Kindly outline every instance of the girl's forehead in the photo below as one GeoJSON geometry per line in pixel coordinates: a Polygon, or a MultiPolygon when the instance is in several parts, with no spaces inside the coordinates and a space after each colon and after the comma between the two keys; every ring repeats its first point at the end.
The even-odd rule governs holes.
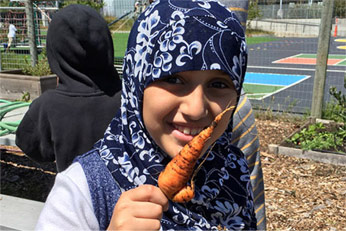
{"type": "Polygon", "coordinates": [[[228,78],[231,80],[231,78],[228,73],[227,73],[222,70],[190,70],[186,71],[183,71],[175,73],[169,76],[178,76],[187,77],[195,79],[198,79],[202,77],[215,78],[221,78],[219,77],[228,78]]]}
{"type": "Polygon", "coordinates": [[[188,70],[186,71],[182,71],[175,73],[178,74],[188,74],[186,73],[196,74],[202,72],[203,72],[215,75],[228,75],[225,71],[221,70],[188,70]]]}

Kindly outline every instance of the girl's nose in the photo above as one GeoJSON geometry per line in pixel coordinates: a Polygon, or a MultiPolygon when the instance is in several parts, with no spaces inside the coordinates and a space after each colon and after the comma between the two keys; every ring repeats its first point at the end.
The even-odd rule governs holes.
{"type": "Polygon", "coordinates": [[[193,120],[197,120],[201,119],[206,116],[207,116],[208,112],[208,100],[205,94],[202,86],[197,86],[199,87],[194,88],[190,93],[184,96],[183,102],[181,105],[181,112],[190,119],[193,120]]]}

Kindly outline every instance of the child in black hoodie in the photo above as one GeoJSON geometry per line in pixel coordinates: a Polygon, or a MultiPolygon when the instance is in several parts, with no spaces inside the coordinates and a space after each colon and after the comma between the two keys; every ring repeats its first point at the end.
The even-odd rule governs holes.
{"type": "Polygon", "coordinates": [[[76,156],[90,150],[94,143],[103,136],[105,130],[120,106],[121,82],[114,65],[113,43],[111,35],[106,22],[94,9],[83,5],[70,5],[55,14],[48,30],[47,41],[47,51],[48,61],[51,69],[58,77],[58,85],[56,89],[47,91],[34,101],[25,115],[16,133],[16,145],[21,148],[24,153],[34,160],[40,162],[51,162],[56,161],[57,170],[61,172],[68,167],[76,156]]]}

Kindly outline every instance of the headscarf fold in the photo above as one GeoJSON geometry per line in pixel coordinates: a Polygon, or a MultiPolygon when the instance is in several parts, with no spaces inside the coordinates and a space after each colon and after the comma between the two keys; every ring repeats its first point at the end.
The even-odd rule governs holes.
{"type": "MultiPolygon", "coordinates": [[[[106,131],[103,139],[99,142],[95,146],[122,191],[128,190],[143,184],[157,185],[158,176],[170,159],[155,143],[145,129],[142,116],[143,94],[145,88],[154,81],[168,75],[183,71],[194,70],[221,70],[229,74],[239,94],[245,73],[247,60],[247,53],[244,33],[240,24],[235,15],[216,1],[210,0],[155,0],[146,10],[135,23],[129,37],[128,46],[124,59],[123,74],[122,103],[121,110],[116,116],[106,131]]],[[[249,172],[245,158],[241,151],[231,145],[231,128],[229,127],[217,141],[196,177],[196,196],[191,202],[184,204],[170,202],[170,209],[164,213],[161,223],[163,229],[184,230],[182,229],[211,230],[220,227],[232,230],[249,229],[255,228],[256,221],[254,215],[249,172]]]]}

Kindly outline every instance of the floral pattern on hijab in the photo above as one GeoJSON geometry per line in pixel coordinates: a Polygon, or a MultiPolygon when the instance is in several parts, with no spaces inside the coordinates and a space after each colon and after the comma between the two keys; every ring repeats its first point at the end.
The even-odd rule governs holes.
{"type": "MultiPolygon", "coordinates": [[[[138,19],[134,25],[129,37],[128,46],[124,59],[124,71],[121,110],[112,121],[103,138],[95,146],[122,191],[125,191],[143,184],[150,184],[157,185],[158,176],[170,159],[155,143],[145,129],[142,117],[142,104],[144,88],[161,77],[182,71],[195,70],[222,70],[230,76],[238,92],[240,92],[246,69],[247,53],[244,33],[241,26],[234,13],[225,8],[216,1],[212,0],[155,0],[138,19]]],[[[184,204],[170,202],[170,209],[164,213],[161,223],[162,229],[183,230],[183,229],[210,230],[224,227],[230,230],[255,229],[256,224],[249,173],[246,161],[241,151],[230,144],[231,128],[229,127],[217,141],[196,177],[196,196],[191,202],[184,204]]]]}

